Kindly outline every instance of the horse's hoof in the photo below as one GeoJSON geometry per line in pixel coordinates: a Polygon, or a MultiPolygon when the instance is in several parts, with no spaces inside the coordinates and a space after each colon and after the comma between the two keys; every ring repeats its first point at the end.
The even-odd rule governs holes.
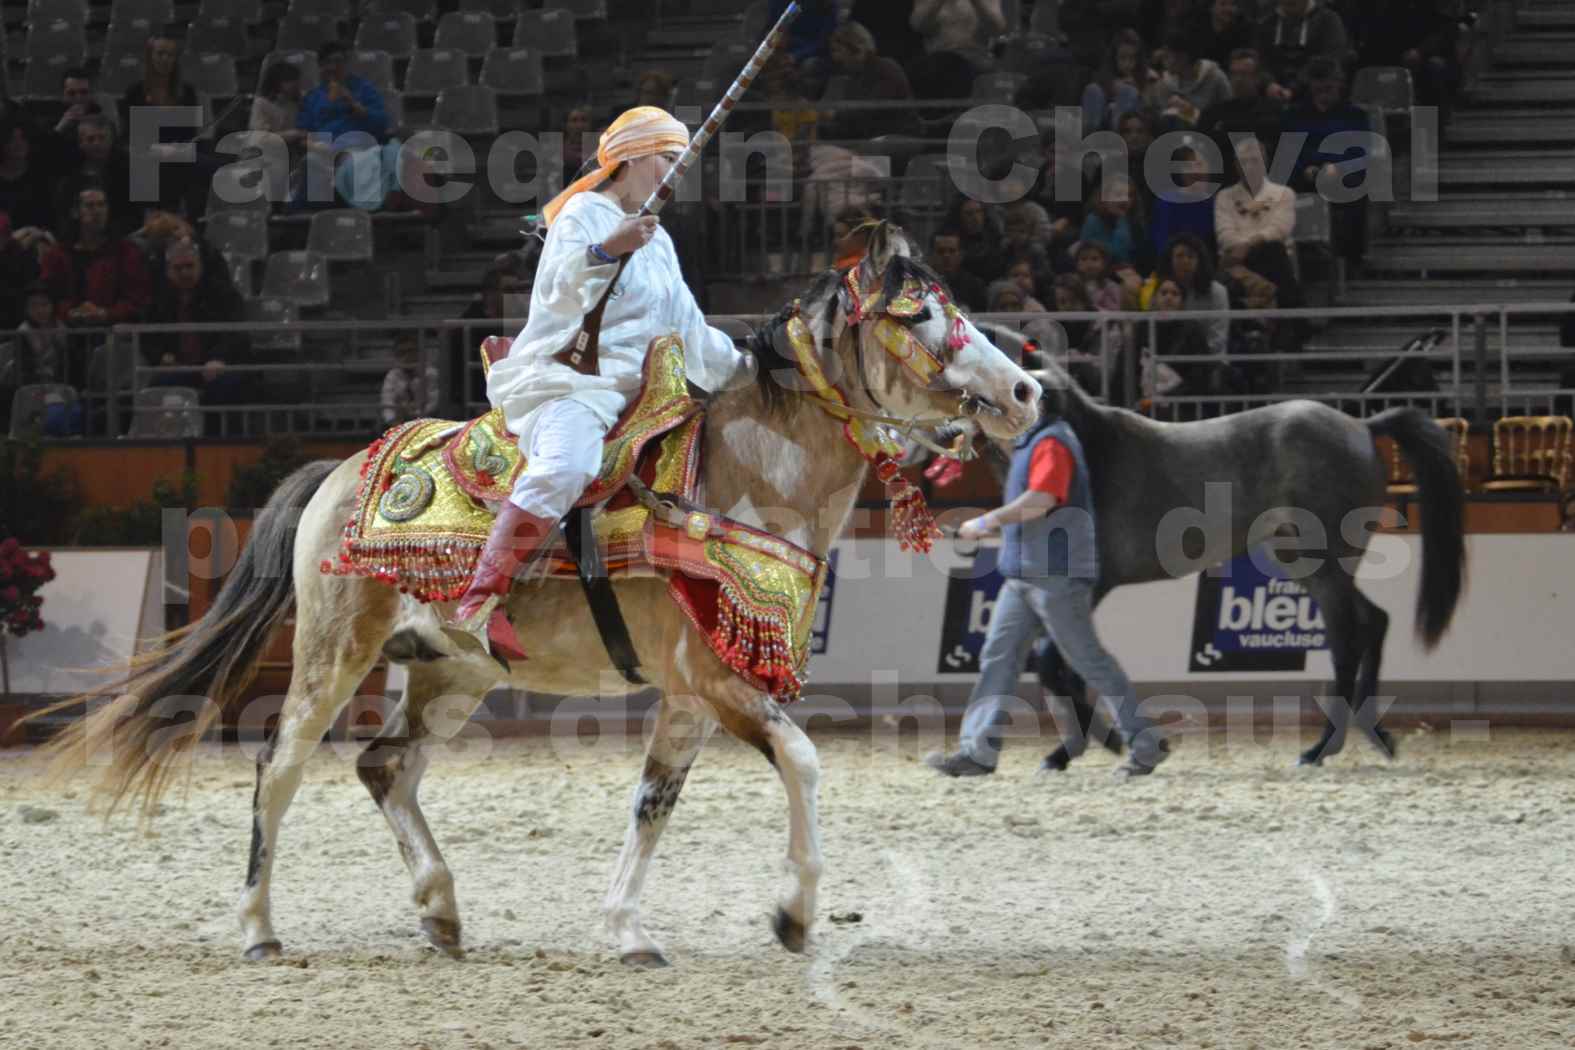
{"type": "Polygon", "coordinates": [[[1300,755],[1296,764],[1298,768],[1302,769],[1317,768],[1323,766],[1323,758],[1310,752],[1300,755]]]}
{"type": "Polygon", "coordinates": [[[1070,757],[1064,748],[1059,748],[1045,756],[1039,767],[1040,773],[1054,773],[1066,771],[1069,767],[1070,757]]]}
{"type": "Polygon", "coordinates": [[[777,938],[784,948],[793,953],[800,954],[805,951],[807,939],[807,929],[804,923],[792,917],[783,909],[779,909],[773,923],[773,929],[777,938]]]}
{"type": "Polygon", "coordinates": [[[1123,755],[1125,751],[1124,741],[1119,733],[1111,731],[1106,733],[1101,743],[1104,748],[1111,753],[1117,756],[1123,755]]]}
{"type": "Polygon", "coordinates": [[[282,943],[276,940],[259,942],[244,951],[243,956],[246,961],[253,962],[266,961],[282,957],[282,943]]]}
{"type": "Polygon", "coordinates": [[[1374,742],[1378,749],[1387,759],[1392,761],[1397,758],[1397,745],[1393,736],[1386,729],[1378,728],[1374,730],[1374,742]]]}
{"type": "Polygon", "coordinates": [[[432,917],[422,918],[421,926],[430,944],[452,958],[463,958],[465,953],[461,945],[461,929],[459,921],[432,917]]]}
{"type": "Polygon", "coordinates": [[[670,963],[660,952],[650,951],[626,953],[620,957],[620,962],[625,966],[636,969],[657,969],[669,967],[670,963]]]}

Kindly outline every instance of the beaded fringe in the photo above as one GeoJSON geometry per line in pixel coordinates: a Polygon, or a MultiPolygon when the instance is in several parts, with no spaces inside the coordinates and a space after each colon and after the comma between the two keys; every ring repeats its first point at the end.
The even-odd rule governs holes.
{"type": "Polygon", "coordinates": [[[941,534],[923,496],[922,492],[902,475],[897,460],[884,453],[879,453],[873,459],[876,477],[885,484],[892,511],[891,525],[901,549],[929,553],[933,546],[933,539],[941,534]]]}
{"type": "Polygon", "coordinates": [[[792,652],[790,627],[779,613],[758,611],[729,584],[721,584],[718,589],[717,610],[717,625],[711,636],[715,650],[729,668],[765,683],[770,694],[780,702],[789,703],[798,700],[804,683],[797,673],[792,652]]]}

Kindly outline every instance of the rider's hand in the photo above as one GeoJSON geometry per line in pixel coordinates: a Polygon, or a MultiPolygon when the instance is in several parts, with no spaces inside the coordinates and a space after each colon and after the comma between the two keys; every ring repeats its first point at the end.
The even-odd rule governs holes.
{"type": "Polygon", "coordinates": [[[616,258],[634,252],[648,243],[654,237],[659,224],[658,216],[632,216],[623,220],[611,235],[603,241],[603,249],[616,258]]]}

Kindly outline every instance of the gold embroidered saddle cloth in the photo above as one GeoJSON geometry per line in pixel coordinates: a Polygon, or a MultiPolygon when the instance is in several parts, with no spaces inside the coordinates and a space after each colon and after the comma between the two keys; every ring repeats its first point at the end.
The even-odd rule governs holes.
{"type": "MultiPolygon", "coordinates": [[[[671,596],[725,662],[750,683],[786,701],[797,697],[825,566],[823,560],[779,538],[713,514],[658,515],[636,498],[628,480],[637,476],[650,491],[692,507],[697,501],[704,405],[688,393],[682,340],[674,336],[654,340],[646,357],[643,388],[605,439],[602,468],[578,506],[603,504],[593,517],[593,529],[610,577],[666,575],[671,596]]],[[[424,602],[457,600],[467,585],[500,506],[527,464],[498,409],[469,422],[418,420],[395,426],[369,447],[354,516],[346,525],[338,565],[323,562],[323,572],[375,577],[424,602]]],[[[543,555],[547,575],[575,578],[578,570],[561,541],[543,555]]],[[[508,348],[504,339],[483,347],[483,358],[508,348]]]]}

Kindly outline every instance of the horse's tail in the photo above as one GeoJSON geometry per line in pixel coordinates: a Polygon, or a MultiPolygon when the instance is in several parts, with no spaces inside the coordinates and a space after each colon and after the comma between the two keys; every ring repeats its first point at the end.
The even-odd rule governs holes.
{"type": "Polygon", "coordinates": [[[1416,631],[1426,647],[1434,647],[1448,627],[1462,589],[1466,556],[1463,525],[1465,496],[1448,433],[1419,409],[1409,407],[1388,410],[1366,420],[1373,436],[1385,435],[1394,440],[1412,467],[1420,491],[1423,553],[1422,582],[1417,601],[1416,631]]]}
{"type": "Polygon", "coordinates": [[[273,631],[294,604],[293,551],[296,528],[302,510],[337,463],[322,460],[301,468],[282,482],[257,516],[250,537],[212,607],[196,622],[162,637],[155,649],[134,659],[112,684],[48,707],[29,717],[35,718],[96,700],[114,698],[69,725],[46,745],[50,775],[58,779],[90,767],[104,767],[93,789],[108,798],[110,814],[129,794],[148,817],[167,788],[180,758],[189,758],[191,747],[211,729],[224,710],[249,683],[273,631]]]}

